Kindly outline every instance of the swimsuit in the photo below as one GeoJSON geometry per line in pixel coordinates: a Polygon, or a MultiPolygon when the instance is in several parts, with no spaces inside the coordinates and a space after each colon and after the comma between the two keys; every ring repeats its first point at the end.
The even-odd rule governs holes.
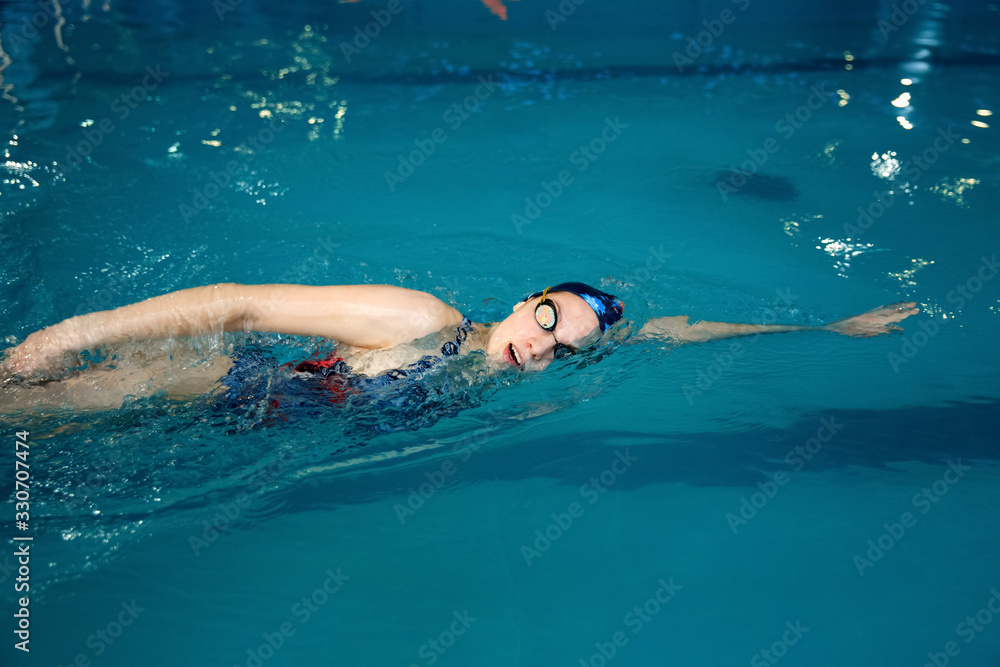
{"type": "MultiPolygon", "coordinates": [[[[416,362],[402,369],[395,369],[383,372],[377,376],[354,375],[350,366],[335,354],[322,361],[312,359],[301,362],[295,367],[295,371],[328,378],[332,375],[353,378],[352,386],[368,389],[387,386],[392,383],[417,374],[423,374],[440,364],[443,359],[433,355],[426,355],[416,362]]],[[[440,349],[441,355],[445,357],[457,355],[461,346],[472,329],[471,321],[464,317],[461,323],[456,329],[455,338],[444,343],[440,349]]]]}
{"type": "Polygon", "coordinates": [[[452,384],[445,373],[432,373],[444,366],[446,357],[456,357],[472,329],[472,323],[464,317],[453,338],[440,347],[440,356],[428,354],[406,367],[387,371],[375,376],[356,374],[348,364],[334,352],[325,359],[310,359],[294,364],[283,364],[259,347],[248,345],[233,354],[233,366],[219,382],[230,388],[225,396],[224,409],[241,412],[254,419],[263,418],[262,425],[301,416],[316,415],[328,410],[330,406],[361,402],[368,409],[374,402],[376,423],[370,425],[374,430],[391,431],[415,428],[427,421],[429,401],[449,414],[461,408],[448,399],[452,384]],[[435,382],[426,381],[433,374],[435,382]]]}

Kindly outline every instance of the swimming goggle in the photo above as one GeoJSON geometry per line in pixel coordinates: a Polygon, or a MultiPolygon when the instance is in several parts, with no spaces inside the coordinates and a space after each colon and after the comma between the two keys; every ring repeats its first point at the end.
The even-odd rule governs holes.
{"type": "MultiPolygon", "coordinates": [[[[552,334],[555,340],[554,331],[558,323],[557,318],[556,310],[554,302],[546,298],[547,293],[551,287],[547,287],[543,292],[540,300],[535,309],[535,317],[536,321],[543,330],[552,334]]],[[[573,354],[577,351],[566,345],[559,343],[557,339],[554,349],[554,359],[563,359],[573,354]]]]}

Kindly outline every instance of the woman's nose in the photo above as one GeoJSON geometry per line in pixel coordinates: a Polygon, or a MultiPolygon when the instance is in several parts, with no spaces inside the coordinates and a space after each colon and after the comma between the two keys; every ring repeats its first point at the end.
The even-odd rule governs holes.
{"type": "Polygon", "coordinates": [[[553,349],[555,344],[554,338],[551,333],[546,332],[537,334],[529,339],[528,343],[531,356],[536,359],[541,359],[553,349]]]}

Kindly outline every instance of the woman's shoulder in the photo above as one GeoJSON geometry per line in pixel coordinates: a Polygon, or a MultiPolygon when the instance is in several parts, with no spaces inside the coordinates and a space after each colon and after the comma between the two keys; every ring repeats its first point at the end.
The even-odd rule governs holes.
{"type": "Polygon", "coordinates": [[[428,292],[390,285],[364,285],[356,287],[380,309],[390,313],[395,312],[398,317],[408,320],[408,329],[419,333],[416,338],[435,332],[460,326],[466,320],[461,312],[428,292]]]}

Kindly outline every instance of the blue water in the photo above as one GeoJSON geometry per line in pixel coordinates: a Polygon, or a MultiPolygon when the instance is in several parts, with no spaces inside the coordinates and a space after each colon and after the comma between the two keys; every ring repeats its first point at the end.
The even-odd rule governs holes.
{"type": "MultiPolygon", "coordinates": [[[[210,282],[390,283],[432,292],[476,321],[500,320],[525,293],[561,280],[584,280],[623,297],[633,328],[657,314],[740,322],[820,323],[905,299],[922,308],[899,335],[861,340],[822,334],[782,335],[703,345],[625,344],[595,363],[563,362],[534,377],[497,376],[464,388],[458,411],[428,409],[405,430],[380,432],[400,414],[378,403],[274,422],[210,397],[183,401],[137,395],[116,411],[3,415],[8,437],[27,429],[31,446],[30,654],[15,650],[14,476],[5,472],[7,546],[0,564],[5,665],[605,665],[996,665],[1000,659],[997,415],[998,382],[997,172],[998,11],[972,3],[923,5],[885,34],[877,21],[893,17],[891,3],[786,7],[777,3],[583,3],[552,31],[547,14],[559,4],[511,2],[504,23],[478,2],[407,3],[359,54],[344,50],[382,4],[230,3],[221,17],[212,2],[110,2],[0,5],[0,119],[6,142],[0,195],[1,335],[11,344],[60,319],[210,282]],[[689,65],[674,57],[728,8],[734,18],[689,65]],[[758,175],[737,187],[732,168],[758,175]]],[[[330,348],[325,341],[263,334],[195,340],[197,349],[256,347],[284,361],[330,348]]],[[[125,347],[125,354],[169,355],[170,341],[125,347]]]]}

